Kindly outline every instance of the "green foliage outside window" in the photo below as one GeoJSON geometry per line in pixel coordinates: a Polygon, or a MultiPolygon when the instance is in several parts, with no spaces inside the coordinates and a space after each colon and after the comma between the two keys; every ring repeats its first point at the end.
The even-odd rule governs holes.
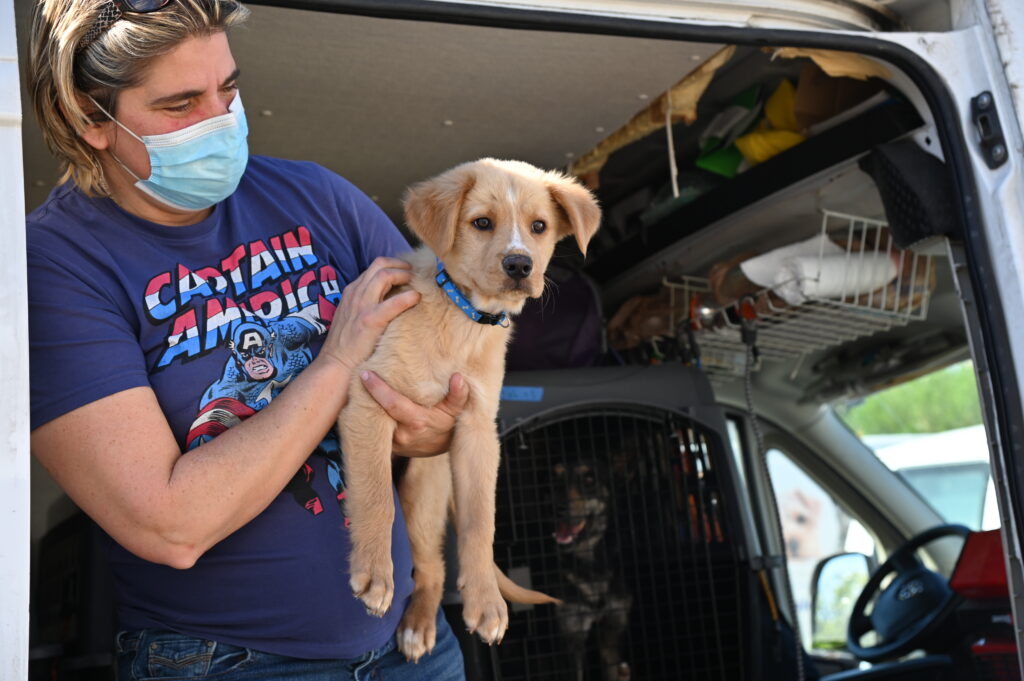
{"type": "Polygon", "coordinates": [[[856,404],[836,405],[836,412],[860,436],[866,435],[896,433],[935,433],[980,424],[982,421],[973,363],[965,361],[934,372],[870,396],[856,404]]]}

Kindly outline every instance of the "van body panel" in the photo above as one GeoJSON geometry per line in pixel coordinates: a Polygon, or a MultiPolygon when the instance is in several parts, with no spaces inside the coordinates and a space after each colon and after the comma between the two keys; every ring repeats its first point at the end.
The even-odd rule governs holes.
{"type": "MultiPolygon", "coordinates": [[[[991,33],[997,46],[1000,59],[1015,107],[1015,113],[1019,125],[1024,128],[1024,70],[1024,35],[1020,32],[1024,24],[1024,4],[1013,0],[976,0],[981,5],[987,9],[987,19],[990,23],[991,33]]],[[[1010,112],[1006,112],[1003,117],[1008,116],[1010,112]]],[[[1018,153],[1022,150],[1019,146],[1018,153]]]]}
{"type": "Polygon", "coordinates": [[[0,197],[0,234],[6,246],[5,262],[0,271],[0,330],[0,386],[0,420],[5,443],[0,448],[0,514],[4,519],[0,527],[0,611],[4,613],[0,620],[0,678],[24,679],[28,670],[28,621],[30,578],[29,416],[28,335],[25,248],[25,214],[22,160],[19,70],[15,37],[13,2],[0,2],[0,197]]]}
{"type": "MultiPolygon", "coordinates": [[[[1024,355],[1018,342],[997,350],[1000,354],[990,352],[991,346],[981,336],[979,315],[997,315],[1009,338],[1020,339],[1024,333],[1024,229],[1024,178],[1021,174],[1022,145],[1020,109],[1014,103],[1013,71],[1003,68],[1020,48],[1004,37],[998,46],[999,26],[986,26],[984,19],[973,28],[939,35],[916,36],[895,33],[881,37],[901,44],[927,61],[942,78],[961,118],[961,131],[979,199],[977,224],[966,224],[966,242],[986,244],[985,258],[992,268],[991,281],[998,281],[998,296],[985,296],[977,280],[973,285],[963,276],[970,264],[956,247],[951,249],[950,259],[958,273],[959,287],[975,360],[990,450],[993,477],[1000,513],[1019,657],[1024,641],[1024,631],[1020,624],[1024,609],[1024,567],[1019,526],[1022,476],[1020,457],[1014,454],[1020,442],[1006,439],[1011,424],[1000,423],[993,405],[1003,397],[1000,386],[1024,384],[1024,355]],[[991,93],[1009,151],[1005,164],[990,169],[982,152],[979,133],[972,118],[972,100],[984,92],[991,93]],[[983,230],[983,239],[970,233],[983,230]]],[[[1018,7],[1012,12],[1024,15],[1018,7]]]]}

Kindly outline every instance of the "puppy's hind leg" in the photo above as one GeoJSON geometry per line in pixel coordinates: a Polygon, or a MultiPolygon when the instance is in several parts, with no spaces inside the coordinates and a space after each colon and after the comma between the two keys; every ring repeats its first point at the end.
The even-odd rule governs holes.
{"type": "Polygon", "coordinates": [[[415,662],[423,655],[431,652],[435,644],[437,613],[442,599],[445,573],[443,548],[452,483],[448,453],[433,457],[411,459],[399,486],[399,492],[411,544],[414,569],[415,589],[399,626],[398,647],[408,660],[415,662]]]}
{"type": "Polygon", "coordinates": [[[463,617],[469,631],[477,633],[488,644],[500,643],[508,626],[508,607],[498,588],[493,551],[495,519],[495,496],[500,450],[494,418],[495,409],[487,413],[471,401],[470,407],[459,416],[454,434],[450,453],[454,488],[456,528],[460,566],[458,584],[463,600],[463,617]]]}
{"type": "Polygon", "coordinates": [[[390,608],[394,592],[393,564],[391,554],[394,513],[391,464],[391,453],[394,422],[360,385],[355,382],[350,389],[350,400],[339,416],[338,429],[341,439],[346,487],[346,513],[351,521],[350,585],[354,595],[363,601],[368,613],[381,618],[390,608]]]}

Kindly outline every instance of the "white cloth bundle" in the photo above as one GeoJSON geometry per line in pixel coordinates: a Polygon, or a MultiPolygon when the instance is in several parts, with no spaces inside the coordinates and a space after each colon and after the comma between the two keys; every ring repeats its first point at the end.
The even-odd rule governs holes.
{"type": "Polygon", "coordinates": [[[829,255],[822,258],[803,256],[788,259],[782,263],[782,268],[776,272],[773,291],[791,305],[803,304],[808,298],[851,300],[884,287],[897,276],[898,270],[891,257],[885,254],[866,254],[853,253],[849,255],[829,255]]]}
{"type": "Polygon", "coordinates": [[[898,270],[891,257],[884,253],[850,253],[820,234],[809,239],[774,250],[741,263],[740,267],[745,277],[759,286],[770,288],[790,305],[800,305],[810,298],[853,298],[880,289],[897,277],[898,270]]]}

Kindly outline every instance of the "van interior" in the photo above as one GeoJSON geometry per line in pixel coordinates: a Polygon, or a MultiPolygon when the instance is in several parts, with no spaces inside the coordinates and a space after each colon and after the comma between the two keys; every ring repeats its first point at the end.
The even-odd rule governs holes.
{"type": "MultiPolygon", "coordinates": [[[[595,192],[603,208],[603,224],[584,259],[570,240],[562,243],[550,271],[548,292],[525,309],[512,346],[499,422],[503,446],[495,552],[498,563],[517,581],[566,596],[572,607],[512,606],[510,631],[499,647],[462,639],[469,679],[633,679],[888,678],[911,679],[1019,678],[1008,622],[1009,598],[958,598],[928,611],[893,615],[932,620],[918,632],[879,631],[853,654],[801,649],[786,575],[781,524],[762,452],[785,442],[804,471],[844,502],[877,542],[876,562],[899,554],[898,575],[922,563],[898,549],[942,519],[881,465],[829,406],[971,358],[949,235],[957,233],[955,200],[933,114],[909,76],[875,57],[779,44],[707,42],[367,16],[258,5],[248,23],[230,35],[254,153],[319,162],[362,188],[403,230],[403,188],[464,161],[485,157],[516,159],[575,175],[595,192]],[[567,516],[566,489],[585,489],[603,498],[604,518],[567,516]],[[580,556],[596,546],[607,555],[596,566],[580,556]],[[975,650],[979,640],[1010,641],[1009,647],[975,650]]],[[[111,591],[85,521],[40,467],[33,463],[31,678],[110,679],[111,591]]],[[[58,174],[29,115],[24,126],[26,205],[30,211],[45,199],[58,174]]],[[[946,581],[961,555],[960,541],[927,546],[925,563],[946,581]]],[[[933,24],[937,3],[902,3],[906,10],[933,24]]],[[[30,1],[16,3],[19,39],[26,37],[30,1]]],[[[454,589],[444,601],[452,622],[462,618],[454,589]]],[[[882,628],[861,608],[852,628],[882,628]]]]}

